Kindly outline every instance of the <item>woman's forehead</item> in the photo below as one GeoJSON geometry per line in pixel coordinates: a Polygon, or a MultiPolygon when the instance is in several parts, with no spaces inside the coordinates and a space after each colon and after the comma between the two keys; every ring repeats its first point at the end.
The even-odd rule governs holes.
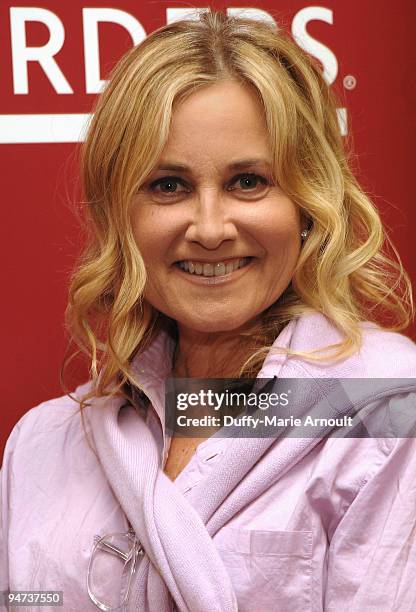
{"type": "Polygon", "coordinates": [[[265,127],[263,108],[257,96],[252,89],[233,81],[222,81],[199,89],[173,107],[171,123],[171,132],[182,130],[186,125],[188,135],[202,127],[210,128],[229,127],[239,129],[243,126],[245,130],[252,128],[260,129],[265,127]]]}
{"type": "Polygon", "coordinates": [[[189,96],[173,111],[169,135],[158,165],[161,169],[183,171],[188,171],[197,164],[214,163],[223,169],[238,170],[249,165],[253,167],[271,163],[269,144],[269,136],[260,103],[251,92],[237,83],[222,82],[204,88],[189,96]]]}

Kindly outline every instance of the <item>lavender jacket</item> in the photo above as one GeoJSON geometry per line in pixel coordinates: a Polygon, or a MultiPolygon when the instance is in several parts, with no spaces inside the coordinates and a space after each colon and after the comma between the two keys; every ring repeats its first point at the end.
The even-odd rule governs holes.
{"type": "MultiPolygon", "coordinates": [[[[128,519],[146,551],[136,571],[127,609],[148,612],[184,611],[195,612],[267,611],[282,612],[368,612],[415,612],[416,603],[416,446],[414,438],[251,438],[247,439],[211,437],[199,445],[193,458],[173,483],[162,471],[171,442],[164,429],[164,387],[171,368],[172,342],[163,332],[132,366],[151,402],[146,414],[118,399],[98,398],[86,411],[89,446],[75,402],[66,396],[46,401],[23,415],[8,439],[1,473],[0,590],[63,590],[65,611],[96,611],[86,591],[87,567],[95,536],[128,530],[128,519]]],[[[386,420],[416,406],[416,345],[407,338],[364,323],[362,350],[341,362],[324,365],[268,353],[258,377],[327,379],[333,377],[378,379],[363,398],[354,401],[386,420]],[[405,386],[400,378],[415,378],[405,386]]],[[[324,316],[313,312],[287,324],[274,344],[306,351],[341,340],[338,333],[324,316]]],[[[103,592],[113,589],[111,573],[102,572],[103,592]]],[[[335,408],[342,414],[350,409],[341,403],[335,408]]],[[[88,388],[89,382],[76,390],[78,396],[88,388]]],[[[44,610],[50,608],[31,606],[20,609],[44,610]]]]}

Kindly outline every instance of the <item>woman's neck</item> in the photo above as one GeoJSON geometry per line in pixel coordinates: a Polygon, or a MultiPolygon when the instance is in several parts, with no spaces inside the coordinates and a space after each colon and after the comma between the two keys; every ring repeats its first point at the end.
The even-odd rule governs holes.
{"type": "Polygon", "coordinates": [[[235,329],[231,332],[207,333],[196,332],[178,327],[179,339],[172,376],[179,378],[237,378],[241,368],[245,362],[255,350],[253,335],[240,336],[235,329]]]}

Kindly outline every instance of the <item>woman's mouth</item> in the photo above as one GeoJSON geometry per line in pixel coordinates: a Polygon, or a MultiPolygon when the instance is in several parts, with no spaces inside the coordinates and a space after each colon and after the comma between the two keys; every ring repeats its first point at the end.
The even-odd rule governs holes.
{"type": "Polygon", "coordinates": [[[253,257],[245,257],[241,258],[237,258],[214,262],[205,262],[188,260],[176,262],[175,265],[186,273],[190,275],[205,277],[222,277],[230,275],[235,271],[248,265],[252,261],[253,257]]]}

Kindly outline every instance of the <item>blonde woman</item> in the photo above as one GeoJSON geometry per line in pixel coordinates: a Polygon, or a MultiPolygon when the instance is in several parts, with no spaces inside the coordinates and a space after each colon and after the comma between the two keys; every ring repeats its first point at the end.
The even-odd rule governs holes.
{"type": "MultiPolygon", "coordinates": [[[[399,259],[392,259],[378,213],[353,176],[337,119],[337,103],[317,67],[282,31],[252,20],[231,18],[214,11],[158,29],[121,59],[98,101],[81,156],[88,239],[70,283],[67,323],[73,339],[90,360],[91,380],[74,392],[32,408],[17,424],[8,441],[2,469],[0,587],[5,590],[62,592],[64,610],[213,611],[415,611],[416,456],[414,440],[390,424],[416,404],[416,346],[402,334],[412,318],[411,287],[399,259]],[[308,392],[298,396],[297,411],[322,407],[322,396],[338,415],[375,414],[391,425],[376,436],[181,437],[168,435],[165,420],[165,387],[168,379],[242,378],[305,379],[308,392]],[[330,404],[325,381],[363,377],[370,381],[350,396],[340,392],[330,404]]],[[[31,609],[42,609],[32,592],[31,609]]]]}

